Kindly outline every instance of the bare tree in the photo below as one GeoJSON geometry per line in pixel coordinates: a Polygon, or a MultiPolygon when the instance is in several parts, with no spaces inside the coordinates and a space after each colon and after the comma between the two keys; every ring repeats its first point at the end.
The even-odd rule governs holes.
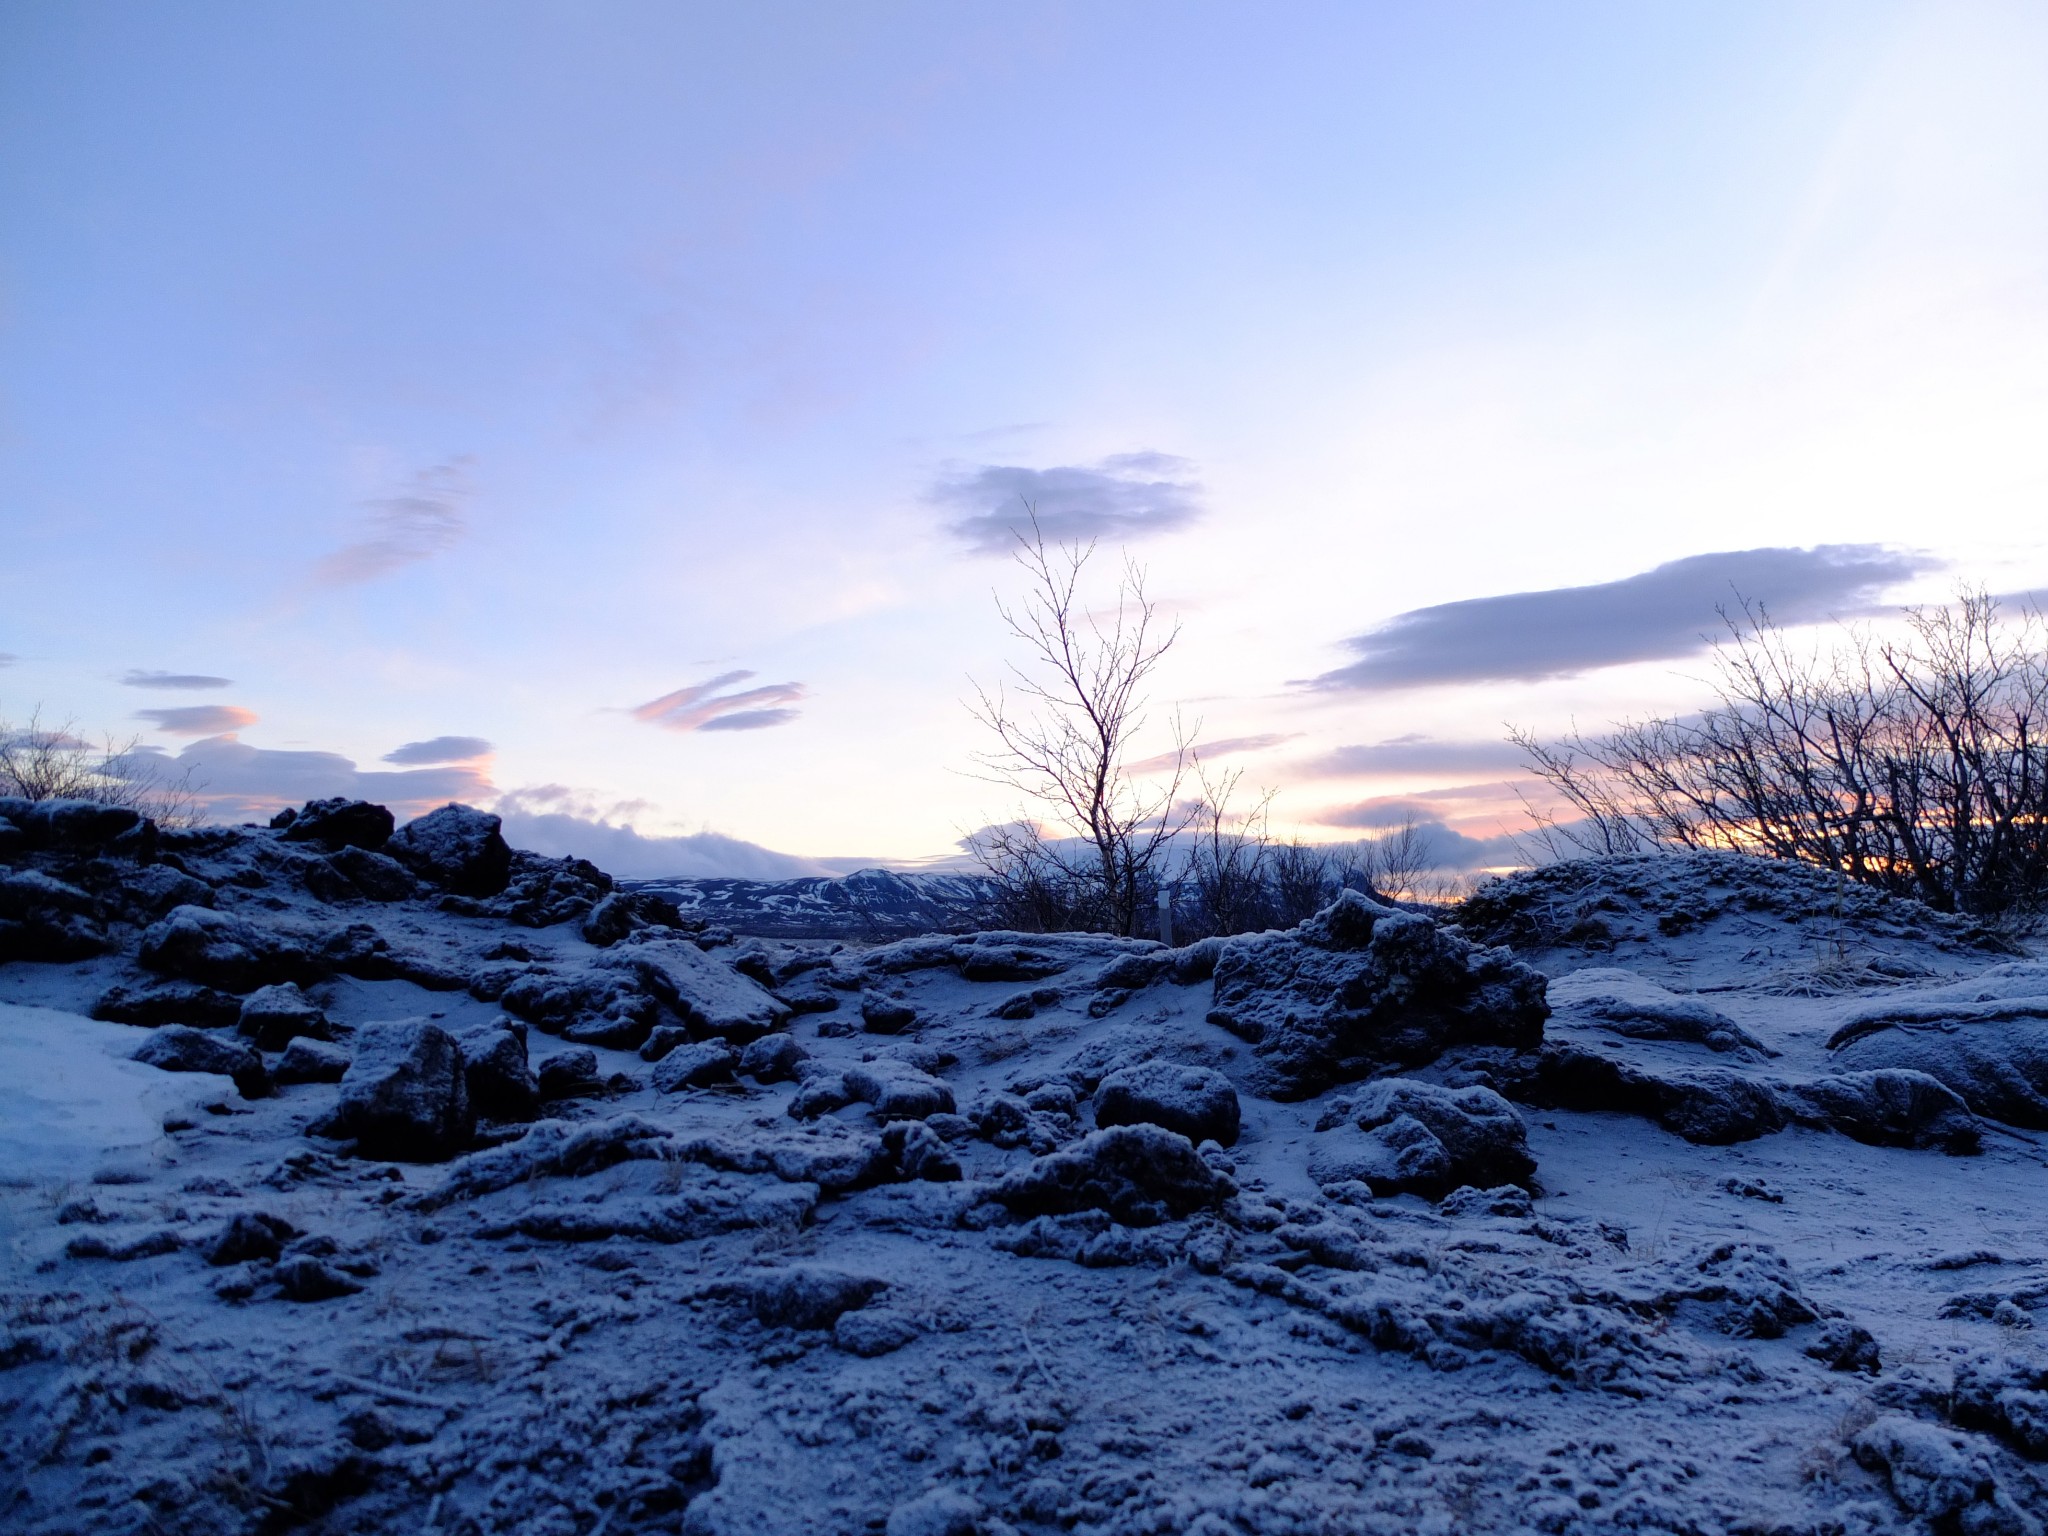
{"type": "Polygon", "coordinates": [[[30,800],[73,799],[129,807],[166,825],[187,825],[197,820],[197,803],[188,774],[171,774],[152,755],[141,752],[138,737],[120,743],[107,736],[97,746],[78,735],[72,720],[53,727],[44,725],[39,705],[19,729],[0,719],[0,795],[30,800]]]}
{"type": "Polygon", "coordinates": [[[1208,934],[1233,934],[1265,926],[1271,915],[1270,810],[1276,791],[1263,790],[1248,811],[1236,814],[1230,807],[1242,778],[1242,769],[1222,773],[1213,779],[1196,754],[1193,767],[1201,793],[1195,807],[1185,873],[1199,905],[1202,929],[1208,934]]]}
{"type": "Polygon", "coordinates": [[[1813,863],[1872,886],[1917,897],[1940,909],[1988,914],[2038,908],[2048,897],[2048,624],[2031,608],[2009,618],[1988,592],[1965,590],[1952,605],[1907,610],[1906,639],[1885,644],[1852,630],[1829,652],[1799,650],[1761,606],[1744,602],[1714,654],[1716,704],[1693,717],[1624,721],[1597,738],[1575,731],[1554,745],[1514,732],[1534,771],[1577,819],[1539,815],[1539,835],[1560,851],[1611,854],[1671,848],[1728,848],[1813,863]]]}
{"type": "Polygon", "coordinates": [[[1042,892],[1057,889],[1066,924],[1132,935],[1155,885],[1163,859],[1192,813],[1179,803],[1188,757],[1186,734],[1177,726],[1166,772],[1150,787],[1133,775],[1125,759],[1145,723],[1145,687],[1177,637],[1178,626],[1162,629],[1141,568],[1126,558],[1112,616],[1089,611],[1081,601],[1080,582],[1095,545],[1047,545],[1033,509],[1028,507],[1030,534],[1018,533],[1017,563],[1029,579],[1028,595],[1019,607],[997,602],[998,613],[1028,654],[1025,665],[1012,665],[1011,689],[977,687],[970,712],[995,735],[996,748],[976,756],[987,778],[1020,794],[1030,808],[1050,819],[1056,834],[1078,842],[1081,856],[1075,858],[1044,835],[1036,815],[976,839],[976,852],[999,886],[1042,892]]]}

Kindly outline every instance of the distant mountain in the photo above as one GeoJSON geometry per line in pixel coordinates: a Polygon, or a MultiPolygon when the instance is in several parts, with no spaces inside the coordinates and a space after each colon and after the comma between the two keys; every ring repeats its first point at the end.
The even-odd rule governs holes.
{"type": "Polygon", "coordinates": [[[838,878],[810,877],[768,880],[723,877],[623,881],[630,888],[660,893],[675,901],[682,911],[742,934],[781,938],[835,938],[853,940],[889,940],[923,933],[972,930],[991,893],[989,882],[981,875],[958,873],[901,874],[873,867],[838,878]]]}

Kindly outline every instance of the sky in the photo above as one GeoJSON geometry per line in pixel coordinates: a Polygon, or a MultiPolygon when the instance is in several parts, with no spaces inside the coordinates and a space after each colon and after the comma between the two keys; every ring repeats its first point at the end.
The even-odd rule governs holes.
{"type": "Polygon", "coordinates": [[[498,808],[517,839],[633,874],[773,874],[938,858],[1018,802],[974,772],[983,736],[964,704],[1017,657],[996,608],[1024,594],[1007,546],[1027,503],[1055,538],[1096,539],[1090,600],[1108,602],[1127,553],[1180,635],[1158,675],[1144,753],[1159,751],[1176,707],[1215,764],[1273,791],[1279,831],[1337,840],[1419,813],[1485,849],[1517,823],[1506,725],[1550,733],[1704,701],[1703,639],[1738,592],[1795,624],[1873,621],[1974,583],[2007,593],[2048,587],[2048,10],[2036,4],[1768,3],[755,3],[22,3],[0,8],[0,711],[142,742],[232,820],[321,794],[360,794],[414,813],[451,798],[498,808]]]}

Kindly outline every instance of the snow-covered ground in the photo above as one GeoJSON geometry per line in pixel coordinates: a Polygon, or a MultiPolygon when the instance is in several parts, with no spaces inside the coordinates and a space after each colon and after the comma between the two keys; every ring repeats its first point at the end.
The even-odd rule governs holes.
{"type": "Polygon", "coordinates": [[[1463,936],[1353,898],[1300,931],[1183,948],[1092,938],[932,936],[884,944],[730,941],[567,863],[498,855],[473,817],[382,840],[377,825],[162,837],[44,821],[0,843],[0,1263],[0,1529],[15,1531],[951,1533],[2042,1532],[2048,1511],[2048,1357],[2032,1324],[2048,1293],[2043,1096],[2048,969],[1953,920],[1751,860],[1646,860],[1520,876],[1468,910],[1463,936]]]}

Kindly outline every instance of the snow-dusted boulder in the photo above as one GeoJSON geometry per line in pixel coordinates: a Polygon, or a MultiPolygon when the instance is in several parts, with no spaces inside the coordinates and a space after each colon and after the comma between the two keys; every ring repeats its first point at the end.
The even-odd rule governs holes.
{"type": "Polygon", "coordinates": [[[1696,1044],[1718,1053],[1734,1053],[1759,1061],[1777,1054],[1723,1012],[1693,997],[1677,995],[1650,979],[1610,967],[1589,967],[1549,981],[1547,999],[1556,1017],[1581,1020],[1602,1031],[1632,1039],[1696,1044]]]}
{"type": "Polygon", "coordinates": [[[885,1120],[921,1120],[932,1114],[953,1112],[957,1106],[952,1089],[944,1081],[906,1062],[886,1057],[848,1068],[843,1074],[846,1089],[853,1099],[870,1104],[876,1117],[885,1120]]]}
{"type": "Polygon", "coordinates": [[[1217,1207],[1237,1190],[1234,1182],[1203,1159],[1186,1137],[1154,1125],[1128,1125],[1097,1131],[1070,1148],[1044,1156],[999,1180],[990,1188],[989,1197],[1020,1216],[1059,1215],[1099,1209],[1125,1225],[1145,1226],[1217,1207]]]}
{"type": "Polygon", "coordinates": [[[787,1024],[791,1011],[757,983],[684,938],[638,935],[606,952],[597,965],[634,977],[645,992],[685,1021],[694,1031],[742,1044],[787,1024]]]}
{"type": "Polygon", "coordinates": [[[337,870],[364,896],[373,901],[390,902],[410,899],[418,895],[418,884],[406,867],[386,854],[365,847],[350,845],[341,848],[328,855],[328,863],[337,870]]]}
{"type": "Polygon", "coordinates": [[[653,1086],[661,1093],[674,1093],[684,1089],[731,1081],[739,1054],[722,1039],[684,1044],[665,1054],[656,1065],[652,1078],[653,1086]]]}
{"type": "Polygon", "coordinates": [[[235,915],[199,906],[182,905],[143,933],[139,957],[144,965],[163,974],[237,993],[248,993],[277,982],[309,983],[326,968],[298,938],[235,915]]]}
{"type": "Polygon", "coordinates": [[[318,1125],[316,1134],[353,1142],[359,1156],[397,1161],[427,1162],[443,1160],[465,1150],[474,1132],[474,1117],[467,1093],[464,1053],[453,1035],[433,1020],[414,1018],[365,1024],[356,1033],[351,1064],[341,1083],[341,1096],[334,1110],[318,1125]]]}
{"type": "Polygon", "coordinates": [[[175,980],[154,980],[137,985],[118,983],[104,990],[91,1005],[90,1014],[95,1019],[153,1028],[174,1022],[204,1029],[233,1027],[238,1021],[241,1002],[234,994],[192,982],[175,980]]]}
{"type": "Polygon", "coordinates": [[[1309,1155],[1309,1172],[1318,1185],[1360,1181],[1380,1195],[1410,1193],[1437,1200],[1463,1185],[1486,1188],[1527,1183],[1537,1167],[1527,1148],[1526,1128],[1512,1106],[1496,1092],[1477,1086],[1454,1090],[1401,1078],[1373,1082],[1358,1098],[1328,1114],[1309,1155]]]}
{"type": "Polygon", "coordinates": [[[460,896],[491,897],[506,889],[511,874],[511,852],[502,835],[500,817],[452,802],[407,824],[390,838],[387,851],[419,876],[460,896]]]}
{"type": "Polygon", "coordinates": [[[386,807],[365,801],[337,797],[306,802],[302,808],[279,813],[272,823],[284,841],[315,843],[332,851],[347,847],[380,849],[389,841],[394,829],[394,817],[386,807]]]}
{"type": "Polygon", "coordinates": [[[1104,1077],[1095,1095],[1095,1120],[1099,1127],[1149,1123],[1175,1131],[1196,1143],[1211,1139],[1226,1147],[1236,1143],[1240,1125],[1240,1105],[1234,1088],[1222,1074],[1209,1069],[1154,1060],[1125,1068],[1104,1077]]]}
{"type": "Polygon", "coordinates": [[[238,1032],[260,1050],[275,1051],[284,1049],[292,1039],[302,1036],[323,1041],[332,1039],[332,1031],[324,1012],[294,983],[286,982],[260,988],[243,1001],[237,1021],[238,1032]]]}
{"type": "Polygon", "coordinates": [[[501,1121],[530,1121],[538,1115],[541,1099],[539,1083],[529,1063],[525,1024],[503,1018],[463,1034],[459,1042],[463,1051],[465,1084],[472,1110],[480,1117],[501,1121]]]}
{"type": "Polygon", "coordinates": [[[1995,1436],[2031,1462],[2048,1462],[2048,1363],[1982,1355],[1964,1361],[1956,1367],[1951,1398],[1953,1419],[1964,1427],[1981,1430],[1995,1436]]]}
{"type": "Polygon", "coordinates": [[[35,869],[0,873],[0,961],[15,959],[42,962],[65,962],[89,958],[107,948],[107,935],[96,920],[95,901],[87,892],[35,869]]]}
{"type": "Polygon", "coordinates": [[[261,1058],[249,1046],[233,1038],[178,1025],[165,1025],[153,1032],[131,1059],[167,1071],[215,1074],[231,1078],[244,1098],[268,1097],[273,1088],[261,1058]]]}
{"type": "Polygon", "coordinates": [[[1308,1097],[1332,1085],[1388,1068],[1422,1065],[1453,1045],[1481,1044],[1528,1048],[1540,1044],[1547,1011],[1544,977],[1499,950],[1480,950],[1423,916],[1382,906],[1348,890],[1335,903],[1296,929],[1226,940],[1217,958],[1210,1019],[1253,1045],[1253,1061],[1245,1079],[1254,1092],[1284,1101],[1308,1097]]]}
{"type": "Polygon", "coordinates": [[[346,1073],[351,1059],[347,1050],[336,1044],[301,1036],[293,1039],[285,1048],[272,1072],[273,1080],[280,1085],[312,1083],[339,1083],[346,1073]]]}
{"type": "Polygon", "coordinates": [[[1980,1021],[1913,1021],[1854,1035],[1835,1049],[1834,1060],[1844,1071],[1905,1070],[1933,1077],[1954,1091],[1976,1113],[2004,1123],[2036,1130],[2048,1129],[2048,999],[2043,1001],[2044,1016],[2018,1016],[1980,1021]]]}
{"type": "Polygon", "coordinates": [[[755,1317],[766,1326],[805,1329],[830,1329],[842,1314],[864,1306],[888,1287],[885,1280],[818,1265],[796,1265],[762,1274],[749,1281],[749,1297],[755,1317]]]}
{"type": "Polygon", "coordinates": [[[737,1070],[763,1084],[796,1080],[808,1055],[789,1034],[775,1034],[762,1037],[748,1044],[741,1053],[737,1070]]]}

